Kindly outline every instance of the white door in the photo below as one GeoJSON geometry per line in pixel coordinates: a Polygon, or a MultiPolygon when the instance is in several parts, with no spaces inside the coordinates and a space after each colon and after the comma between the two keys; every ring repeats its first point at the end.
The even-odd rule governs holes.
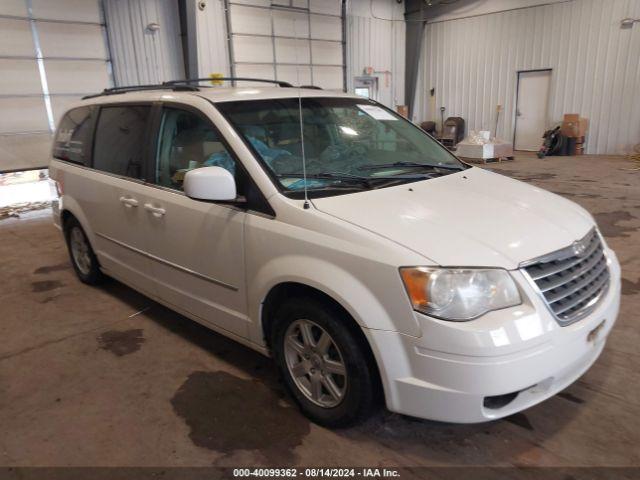
{"type": "Polygon", "coordinates": [[[145,216],[146,233],[157,295],[166,302],[214,326],[243,337],[248,336],[248,323],[245,282],[244,253],[244,224],[246,212],[232,206],[191,199],[184,195],[182,188],[185,173],[189,170],[205,166],[218,166],[226,168],[235,173],[235,162],[225,147],[217,131],[206,117],[194,111],[175,108],[162,108],[159,137],[154,168],[147,188],[145,200],[139,207],[145,216]]]}
{"type": "Polygon", "coordinates": [[[550,70],[541,71],[520,72],[518,76],[518,92],[516,112],[515,141],[515,150],[538,151],[542,144],[542,137],[547,127],[547,116],[551,74],[550,70]]]}
{"type": "Polygon", "coordinates": [[[146,293],[153,292],[151,265],[147,252],[145,230],[148,219],[142,207],[145,201],[144,171],[145,141],[152,106],[138,105],[102,106],[95,135],[92,164],[93,170],[83,169],[88,178],[71,190],[84,211],[95,237],[94,249],[101,265],[111,275],[146,293]]]}

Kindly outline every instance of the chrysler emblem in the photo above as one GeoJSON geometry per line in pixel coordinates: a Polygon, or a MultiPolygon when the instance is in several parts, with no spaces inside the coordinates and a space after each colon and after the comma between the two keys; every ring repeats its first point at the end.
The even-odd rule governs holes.
{"type": "Polygon", "coordinates": [[[573,243],[572,248],[574,255],[578,256],[579,257],[583,255],[586,251],[588,246],[587,244],[588,243],[583,240],[579,241],[577,241],[573,243]]]}

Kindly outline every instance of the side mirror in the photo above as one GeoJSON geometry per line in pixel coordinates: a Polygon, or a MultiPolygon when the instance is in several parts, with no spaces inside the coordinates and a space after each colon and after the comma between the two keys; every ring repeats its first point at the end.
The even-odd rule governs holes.
{"type": "Polygon", "coordinates": [[[221,167],[215,166],[209,166],[188,171],[185,175],[183,184],[184,192],[188,197],[199,200],[218,201],[232,201],[236,200],[237,195],[234,177],[229,171],[221,167]]]}

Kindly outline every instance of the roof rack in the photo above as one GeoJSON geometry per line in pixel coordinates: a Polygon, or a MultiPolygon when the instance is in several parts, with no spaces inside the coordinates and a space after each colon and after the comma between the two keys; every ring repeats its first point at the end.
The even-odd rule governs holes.
{"type": "Polygon", "coordinates": [[[253,78],[245,77],[207,77],[205,78],[198,78],[178,80],[168,81],[163,83],[163,85],[187,85],[191,83],[209,82],[222,81],[245,81],[265,83],[270,83],[275,84],[283,88],[291,88],[294,86],[288,82],[268,79],[253,78]]]}
{"type": "Polygon", "coordinates": [[[156,90],[169,89],[175,91],[198,91],[198,87],[187,85],[171,85],[162,83],[164,84],[140,85],[136,85],[106,88],[102,92],[85,96],[81,99],[89,99],[109,95],[113,95],[136,91],[156,90]]]}
{"type": "Polygon", "coordinates": [[[322,90],[322,87],[317,86],[313,85],[303,85],[299,88],[305,89],[322,90]]]}
{"type": "MultiPolygon", "coordinates": [[[[226,77],[214,78],[209,77],[205,78],[198,78],[177,80],[167,81],[160,84],[144,85],[135,85],[106,88],[102,92],[85,96],[81,99],[89,99],[109,95],[113,95],[136,91],[157,90],[169,89],[175,91],[199,91],[198,87],[190,84],[195,83],[217,81],[245,81],[267,83],[275,84],[283,88],[293,88],[293,85],[288,82],[275,80],[243,77],[226,77]]],[[[310,86],[304,86],[300,88],[320,89],[320,87],[310,86]]]]}

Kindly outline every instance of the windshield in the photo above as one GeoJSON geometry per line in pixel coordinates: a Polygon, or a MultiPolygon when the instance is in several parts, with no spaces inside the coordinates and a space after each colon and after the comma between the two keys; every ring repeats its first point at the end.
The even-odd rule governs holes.
{"type": "Polygon", "coordinates": [[[467,168],[431,137],[402,117],[370,101],[350,98],[302,98],[303,131],[301,136],[299,102],[298,98],[250,101],[226,102],[215,104],[251,147],[285,192],[299,192],[304,189],[303,168],[303,146],[306,160],[307,188],[311,195],[314,191],[368,189],[427,179],[452,173],[467,168]]]}

